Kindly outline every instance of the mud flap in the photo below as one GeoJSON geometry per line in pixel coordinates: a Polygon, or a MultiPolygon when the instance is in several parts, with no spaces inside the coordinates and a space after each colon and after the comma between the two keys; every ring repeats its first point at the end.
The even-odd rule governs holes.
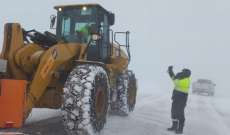
{"type": "Polygon", "coordinates": [[[0,82],[1,87],[0,88],[1,89],[0,92],[1,92],[0,97],[0,128],[19,128],[23,125],[24,119],[24,114],[25,100],[26,86],[27,82],[24,80],[13,80],[1,79],[0,82]]]}

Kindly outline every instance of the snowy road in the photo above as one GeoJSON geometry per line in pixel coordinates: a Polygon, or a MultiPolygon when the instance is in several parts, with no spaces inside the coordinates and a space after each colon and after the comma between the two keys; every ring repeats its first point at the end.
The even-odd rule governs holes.
{"type": "Polygon", "coordinates": [[[226,135],[230,134],[230,122],[229,124],[230,113],[229,106],[230,100],[228,99],[224,100],[227,102],[220,104],[218,103],[219,99],[213,99],[209,97],[194,96],[190,98],[190,106],[188,106],[187,113],[188,119],[187,121],[186,132],[190,135],[194,134],[195,135],[209,134],[210,135],[226,135]],[[222,106],[225,105],[224,110],[225,108],[225,111],[220,108],[220,106],[222,106]]]}
{"type": "MultiPolygon", "coordinates": [[[[149,135],[166,135],[170,134],[165,130],[170,124],[170,95],[161,96],[157,97],[155,96],[141,97],[136,109],[135,112],[125,119],[117,117],[111,117],[107,124],[106,129],[104,135],[110,134],[111,135],[142,135],[140,134],[149,135]]],[[[186,125],[184,131],[184,135],[202,135],[206,134],[209,135],[226,135],[230,134],[230,109],[228,108],[230,101],[230,99],[220,99],[212,97],[194,95],[190,95],[187,105],[186,112],[186,125]]]]}
{"type": "MultiPolygon", "coordinates": [[[[138,97],[138,102],[136,106],[136,109],[130,116],[126,117],[110,116],[104,130],[100,135],[170,135],[170,133],[164,130],[170,125],[170,106],[171,104],[170,95],[158,94],[160,95],[154,95],[142,96],[138,97]]],[[[229,105],[229,99],[207,97],[205,96],[190,95],[187,106],[186,111],[186,124],[184,132],[185,135],[202,135],[206,134],[211,135],[225,135],[230,134],[230,109],[225,107],[229,105]]],[[[56,117],[51,118],[42,115],[43,110],[42,110],[39,117],[33,115],[27,122],[28,123],[24,128],[19,130],[19,131],[33,135],[63,135],[67,134],[63,131],[63,125],[62,127],[59,111],[50,112],[50,117],[54,116],[56,117]],[[41,120],[44,118],[45,120],[41,120]],[[33,122],[38,121],[40,122],[33,122]]]]}

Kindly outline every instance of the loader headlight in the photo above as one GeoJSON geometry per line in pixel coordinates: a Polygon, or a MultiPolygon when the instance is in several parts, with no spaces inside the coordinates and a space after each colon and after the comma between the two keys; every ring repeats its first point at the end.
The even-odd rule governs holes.
{"type": "Polygon", "coordinates": [[[58,11],[61,12],[62,10],[62,8],[58,8],[58,11]]]}
{"type": "Polygon", "coordinates": [[[87,9],[86,5],[85,7],[84,5],[82,8],[83,11],[86,11],[87,9]]]}

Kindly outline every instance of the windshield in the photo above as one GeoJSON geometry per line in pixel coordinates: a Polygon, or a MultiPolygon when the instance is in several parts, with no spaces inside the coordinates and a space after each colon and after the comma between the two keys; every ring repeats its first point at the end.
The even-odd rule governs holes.
{"type": "Polygon", "coordinates": [[[81,9],[77,9],[66,11],[61,15],[61,30],[60,32],[61,38],[68,42],[73,42],[88,43],[90,39],[91,27],[96,24],[96,18],[97,17],[93,16],[93,9],[89,9],[91,8],[85,10],[81,9]]]}

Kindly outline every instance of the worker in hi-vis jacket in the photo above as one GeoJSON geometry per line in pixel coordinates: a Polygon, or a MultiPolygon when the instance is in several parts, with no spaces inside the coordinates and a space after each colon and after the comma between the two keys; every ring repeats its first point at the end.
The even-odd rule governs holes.
{"type": "Polygon", "coordinates": [[[184,111],[185,109],[189,91],[191,78],[190,79],[191,73],[192,72],[188,69],[184,69],[180,72],[175,75],[173,71],[173,66],[169,66],[168,69],[168,71],[169,75],[173,82],[175,86],[173,91],[172,98],[171,116],[172,120],[172,127],[168,128],[168,131],[175,131],[176,134],[182,134],[185,121],[184,111]]]}

